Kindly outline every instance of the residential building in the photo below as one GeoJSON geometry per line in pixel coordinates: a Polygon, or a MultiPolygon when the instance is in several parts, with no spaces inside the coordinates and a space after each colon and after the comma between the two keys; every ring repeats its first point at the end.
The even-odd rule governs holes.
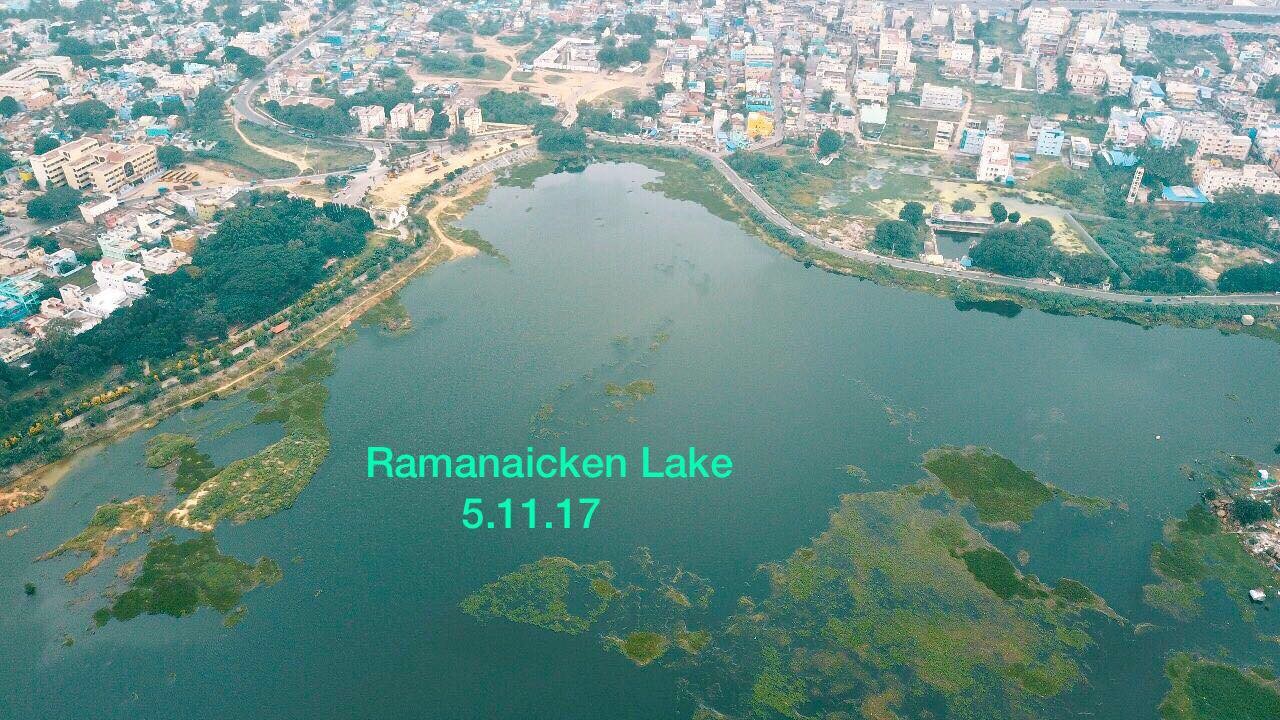
{"type": "Polygon", "coordinates": [[[1197,164],[1193,170],[1193,178],[1202,192],[1211,198],[1217,192],[1234,189],[1249,189],[1259,194],[1280,193],[1280,177],[1269,166],[1258,164],[1248,164],[1239,168],[1225,167],[1214,160],[1197,164]]]}
{"type": "Polygon", "coordinates": [[[1013,173],[1009,142],[1000,139],[988,137],[983,143],[977,175],[978,182],[1003,182],[1012,177],[1013,173]]]}
{"type": "Polygon", "coordinates": [[[932,109],[955,111],[963,110],[965,104],[965,96],[961,88],[953,86],[942,86],[925,83],[922,88],[920,103],[920,107],[932,109]]]}
{"type": "Polygon", "coordinates": [[[1037,138],[1035,150],[1037,155],[1056,157],[1060,157],[1062,153],[1062,149],[1066,138],[1065,132],[1061,129],[1057,127],[1045,127],[1040,130],[1037,138]]]}

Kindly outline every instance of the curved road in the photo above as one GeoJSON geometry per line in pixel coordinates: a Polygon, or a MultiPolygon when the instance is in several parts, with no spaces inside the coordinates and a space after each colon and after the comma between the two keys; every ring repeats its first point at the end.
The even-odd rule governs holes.
{"type": "MultiPolygon", "coordinates": [[[[1057,284],[1047,280],[1018,278],[973,270],[934,265],[915,260],[881,255],[864,250],[841,247],[801,229],[761,197],[749,183],[736,173],[719,154],[704,149],[668,142],[606,136],[591,134],[611,142],[672,148],[692,152],[710,161],[741,195],[769,220],[811,244],[833,253],[863,262],[943,277],[1049,293],[1056,293],[1108,302],[1173,306],[1192,305],[1257,305],[1280,306],[1280,294],[1199,295],[1195,296],[1135,295],[1099,289],[1057,284]]],[[[330,19],[296,44],[269,62],[260,76],[246,81],[231,99],[232,108],[238,116],[256,124],[287,130],[293,128],[270,117],[253,106],[252,97],[268,75],[282,65],[292,62],[319,35],[330,30],[346,18],[346,13],[330,19]]],[[[379,158],[388,141],[351,138],[331,138],[335,142],[366,146],[378,146],[374,154],[379,158]]],[[[760,146],[775,144],[779,138],[775,135],[760,146]]],[[[443,142],[438,141],[404,141],[405,142],[443,142]]]]}
{"type": "Polygon", "coordinates": [[[1099,289],[1057,284],[1047,280],[1018,278],[979,271],[934,265],[915,260],[885,256],[863,250],[845,248],[818,237],[800,228],[761,197],[750,184],[733,170],[720,155],[704,149],[665,142],[599,136],[609,141],[625,144],[673,148],[692,152],[710,161],[744,198],[772,222],[817,247],[858,261],[938,276],[1049,293],[1056,293],[1110,302],[1161,305],[1259,305],[1280,306],[1280,294],[1242,294],[1179,296],[1157,295],[1135,295],[1099,289]]]}

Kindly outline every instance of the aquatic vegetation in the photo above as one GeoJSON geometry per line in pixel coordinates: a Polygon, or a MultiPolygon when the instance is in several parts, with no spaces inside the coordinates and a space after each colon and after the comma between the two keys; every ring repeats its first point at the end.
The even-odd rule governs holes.
{"type": "Polygon", "coordinates": [[[179,455],[177,470],[174,477],[173,486],[178,493],[187,494],[195,490],[207,480],[215,476],[220,470],[213,462],[210,455],[198,451],[194,445],[182,450],[179,455]]]}
{"type": "Polygon", "coordinates": [[[330,437],[323,420],[323,409],[329,395],[323,381],[333,370],[333,352],[326,350],[312,355],[251,392],[249,398],[263,406],[253,420],[258,423],[281,422],[286,436],[254,455],[234,461],[203,482],[167,516],[171,524],[201,531],[212,530],[222,519],[240,523],[267,516],[291,506],[298,495],[310,481],[329,452],[330,437]]]}
{"type": "Polygon", "coordinates": [[[178,459],[182,451],[196,445],[196,439],[190,435],[171,433],[161,433],[149,439],[145,447],[145,463],[147,467],[158,468],[168,465],[178,459]]]}
{"type": "Polygon", "coordinates": [[[617,648],[637,665],[642,667],[647,665],[664,655],[670,645],[670,641],[666,635],[650,631],[635,631],[630,633],[624,638],[610,638],[617,648]]]}
{"type": "MultiPolygon", "coordinates": [[[[911,486],[899,490],[845,495],[826,532],[784,562],[768,566],[773,588],[770,597],[732,618],[726,634],[737,642],[721,642],[717,649],[744,663],[731,674],[755,674],[753,696],[740,702],[749,707],[768,707],[788,715],[810,715],[835,705],[909,688],[904,697],[930,700],[946,707],[951,717],[1020,717],[1032,713],[1042,699],[1055,696],[1078,680],[1081,671],[1072,656],[1090,641],[1080,605],[1060,601],[1033,577],[1020,575],[1009,560],[970,526],[954,505],[942,511],[925,507],[927,487],[911,486]],[[787,648],[789,680],[767,653],[787,648]],[[837,660],[843,669],[834,675],[826,669],[837,660]]],[[[894,711],[884,703],[880,713],[894,711]]]]}
{"type": "Polygon", "coordinates": [[[112,619],[126,621],[143,614],[162,614],[178,617],[189,615],[201,607],[209,607],[229,619],[238,617],[230,614],[236,609],[243,594],[261,585],[272,585],[282,577],[279,565],[266,558],[260,558],[252,565],[220,553],[212,534],[204,535],[179,543],[169,536],[153,541],[143,561],[141,571],[126,590],[93,616],[99,627],[112,619]]]}
{"type": "MultiPolygon", "coordinates": [[[[762,567],[771,583],[767,598],[741,597],[737,611],[714,630],[689,631],[688,612],[709,606],[711,586],[687,571],[660,567],[644,549],[632,559],[637,582],[613,582],[621,591],[596,618],[593,627],[607,631],[605,641],[641,665],[665,659],[671,642],[686,652],[677,658],[690,665],[693,699],[712,716],[828,716],[834,709],[867,707],[870,718],[915,717],[927,708],[942,708],[952,718],[1033,717],[1081,677],[1077,655],[1091,644],[1089,610],[1120,620],[1102,599],[1078,581],[1063,578],[1053,589],[1019,570],[966,520],[955,500],[941,495],[938,484],[922,483],[895,490],[844,495],[825,532],[784,561],[762,567]]],[[[578,567],[560,557],[558,567],[578,567]]]]}
{"type": "Polygon", "coordinates": [[[610,582],[614,577],[614,571],[609,562],[578,564],[562,557],[545,557],[534,563],[527,564],[470,594],[462,602],[461,607],[464,612],[480,620],[500,618],[558,632],[577,634],[587,631],[619,594],[610,582]]]}
{"type": "Polygon", "coordinates": [[[393,294],[371,308],[361,316],[360,323],[366,327],[377,327],[382,334],[392,336],[405,335],[413,329],[413,322],[406,307],[398,294],[393,294]]]}
{"type": "Polygon", "coordinates": [[[1066,504],[1080,507],[1088,511],[1095,511],[1111,506],[1107,500],[1074,496],[1037,479],[1034,473],[1020,468],[1011,461],[988,449],[972,447],[943,447],[931,451],[925,455],[923,466],[955,499],[969,502],[975,507],[979,520],[986,524],[1021,524],[1030,521],[1035,510],[1056,497],[1066,504]]]}
{"type": "Polygon", "coordinates": [[[656,386],[652,380],[644,379],[638,379],[623,385],[619,385],[615,383],[606,383],[604,390],[606,396],[628,398],[633,401],[640,401],[656,392],[656,386]]]}
{"type": "Polygon", "coordinates": [[[1007,599],[1017,596],[1032,598],[1044,598],[1048,592],[1036,581],[1028,579],[1020,574],[1009,559],[1001,552],[992,548],[981,547],[959,554],[967,568],[975,578],[1002,599],[1007,599]]]}
{"type": "Polygon", "coordinates": [[[1194,657],[1186,654],[1177,654],[1166,665],[1166,673],[1173,686],[1159,707],[1163,720],[1269,720],[1280,716],[1280,688],[1273,679],[1258,670],[1247,671],[1227,664],[1194,657]]]}
{"type": "Polygon", "coordinates": [[[1203,504],[1197,503],[1188,510],[1184,518],[1169,521],[1164,528],[1164,541],[1153,545],[1151,553],[1151,568],[1162,582],[1143,586],[1144,600],[1150,605],[1184,621],[1194,618],[1200,611],[1199,599],[1204,595],[1204,582],[1217,580],[1245,612],[1246,619],[1253,618],[1246,594],[1249,589],[1277,583],[1278,579],[1261,563],[1247,553],[1238,537],[1224,531],[1221,525],[1203,504]]]}
{"type": "Polygon", "coordinates": [[[694,631],[690,631],[683,627],[676,631],[675,641],[676,645],[686,652],[692,655],[698,655],[711,641],[711,635],[709,631],[704,630],[694,631]]]}
{"type": "Polygon", "coordinates": [[[47,560],[68,553],[88,554],[89,558],[66,574],[65,581],[70,583],[90,572],[105,560],[117,553],[117,548],[108,545],[114,537],[132,533],[133,537],[125,542],[131,542],[140,533],[149,530],[155,522],[163,498],[159,496],[138,496],[122,502],[111,502],[98,506],[85,529],[38,559],[47,560]]]}

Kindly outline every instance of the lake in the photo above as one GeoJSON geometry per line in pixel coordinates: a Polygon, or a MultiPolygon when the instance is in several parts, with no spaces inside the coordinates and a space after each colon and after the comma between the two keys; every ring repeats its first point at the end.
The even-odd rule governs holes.
{"type": "Polygon", "coordinates": [[[541,177],[532,188],[498,187],[463,221],[504,254],[450,263],[414,280],[400,293],[416,328],[399,337],[364,328],[337,349],[325,419],[333,439],[331,454],[292,508],[262,520],[217,527],[220,550],[248,562],[263,555],[281,564],[283,580],[244,594],[247,614],[231,629],[207,608],[190,617],[146,616],[89,631],[117,565],[146,551],[144,539],[70,587],[60,578],[83,558],[31,561],[80,531],[99,503],[164,490],[166,474],[142,465],[146,437],[161,431],[194,433],[219,464],[248,455],[281,436],[275,425],[236,426],[254,411],[241,397],[188,412],[85,458],[40,504],[0,519],[0,531],[27,528],[0,542],[1,707],[13,718],[487,718],[688,718],[692,709],[671,666],[638,668],[591,633],[569,636],[504,621],[482,623],[458,610],[464,596],[519,565],[550,555],[618,562],[639,546],[716,584],[715,611],[732,613],[737,597],[768,587],[756,567],[785,557],[824,530],[841,494],[901,486],[922,479],[921,454],[943,444],[987,446],[1060,488],[1123,505],[1095,515],[1048,505],[1019,531],[983,528],[990,541],[1011,556],[1025,549],[1028,573],[1081,579],[1133,623],[1155,623],[1150,633],[1104,624],[1083,660],[1088,682],[1066,694],[1062,714],[1152,719],[1167,687],[1161,658],[1171,650],[1228,651],[1238,663],[1274,659],[1279,651],[1253,634],[1280,634],[1280,617],[1261,611],[1255,624],[1241,623],[1235,603],[1210,589],[1200,622],[1179,625],[1142,603],[1142,585],[1154,581],[1148,556],[1165,520],[1186,510],[1202,488],[1183,479],[1179,466],[1226,451],[1269,461],[1280,424],[1279,346],[1253,338],[1023,311],[1014,317],[958,308],[950,301],[806,269],[703,208],[644,188],[658,173],[631,163],[541,177]],[[581,452],[700,451],[731,454],[735,471],[729,479],[497,480],[367,480],[365,447],[382,444],[404,452],[503,453],[562,445],[581,452]],[[583,495],[602,498],[589,529],[465,530],[460,523],[465,497],[539,499],[540,508],[583,495]],[[642,378],[653,380],[653,395],[616,408],[601,388],[642,378]],[[866,470],[867,484],[845,472],[849,464],[866,470]],[[25,580],[39,586],[34,598],[22,595],[25,580]]]}

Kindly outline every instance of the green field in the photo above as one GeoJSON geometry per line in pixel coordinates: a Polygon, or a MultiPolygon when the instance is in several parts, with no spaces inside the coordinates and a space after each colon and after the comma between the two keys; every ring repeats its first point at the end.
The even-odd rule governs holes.
{"type": "Polygon", "coordinates": [[[372,152],[362,147],[335,144],[315,139],[308,139],[269,128],[242,122],[241,129],[253,142],[294,155],[304,157],[314,173],[325,173],[347,169],[353,166],[370,162],[373,158],[372,152]]]}

